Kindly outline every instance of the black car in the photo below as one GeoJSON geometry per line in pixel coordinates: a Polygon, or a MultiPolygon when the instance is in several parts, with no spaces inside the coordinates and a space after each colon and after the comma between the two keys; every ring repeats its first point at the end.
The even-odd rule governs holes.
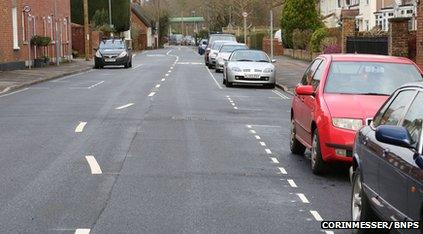
{"type": "Polygon", "coordinates": [[[423,120],[423,82],[404,85],[393,93],[376,115],[372,123],[359,131],[356,137],[353,158],[353,169],[351,205],[352,217],[353,221],[369,221],[373,220],[396,221],[421,221],[423,217],[423,158],[422,154],[423,142],[422,128],[423,120]]]}
{"type": "Polygon", "coordinates": [[[102,68],[109,65],[122,65],[126,68],[132,67],[132,57],[131,48],[128,48],[124,40],[120,39],[108,39],[101,41],[99,46],[96,50],[95,59],[95,68],[102,68]]]}

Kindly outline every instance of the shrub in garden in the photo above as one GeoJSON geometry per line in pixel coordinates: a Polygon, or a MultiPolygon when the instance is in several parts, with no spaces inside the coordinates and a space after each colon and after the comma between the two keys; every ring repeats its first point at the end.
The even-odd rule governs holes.
{"type": "Polygon", "coordinates": [[[328,33],[327,29],[323,27],[322,27],[313,32],[310,42],[310,47],[313,53],[314,52],[321,52],[322,50],[322,43],[323,39],[327,37],[328,33]]]}
{"type": "Polygon", "coordinates": [[[324,50],[324,54],[331,54],[342,53],[342,49],[341,46],[334,44],[332,45],[331,45],[325,48],[324,50]]]}
{"type": "Polygon", "coordinates": [[[296,49],[306,50],[308,48],[310,40],[312,35],[312,31],[310,30],[305,30],[295,29],[293,32],[292,40],[293,42],[293,48],[296,49]]]}

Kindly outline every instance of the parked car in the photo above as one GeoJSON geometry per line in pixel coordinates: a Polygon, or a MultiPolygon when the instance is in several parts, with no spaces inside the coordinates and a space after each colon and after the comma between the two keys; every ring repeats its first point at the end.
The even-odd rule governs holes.
{"type": "Polygon", "coordinates": [[[307,148],[311,149],[311,168],[314,174],[324,173],[328,167],[328,163],[333,162],[351,163],[353,146],[356,133],[361,127],[370,123],[380,106],[385,102],[395,89],[406,83],[422,80],[421,71],[413,62],[405,58],[371,55],[323,55],[316,58],[307,69],[301,81],[295,90],[295,95],[292,103],[291,116],[292,122],[290,147],[293,154],[303,154],[307,148]]]}
{"type": "Polygon", "coordinates": [[[208,40],[206,39],[202,39],[199,44],[198,47],[198,52],[201,56],[202,55],[205,53],[205,50],[208,44],[208,40]]]}
{"type": "MultiPolygon", "coordinates": [[[[353,166],[354,171],[351,201],[351,213],[353,221],[368,221],[376,218],[388,221],[423,221],[422,209],[423,205],[423,137],[422,133],[423,117],[423,82],[405,85],[398,89],[377,113],[372,123],[359,131],[355,140],[353,166]]],[[[421,234],[421,230],[415,232],[421,234]]]]}
{"type": "Polygon", "coordinates": [[[102,68],[109,65],[122,65],[126,68],[132,67],[132,55],[131,48],[127,47],[125,41],[121,39],[110,39],[106,40],[102,40],[99,45],[100,46],[96,49],[95,58],[95,63],[94,68],[102,68]]]}
{"type": "Polygon", "coordinates": [[[275,67],[272,63],[268,56],[265,52],[257,50],[246,50],[235,50],[224,64],[223,82],[227,87],[231,87],[234,83],[241,84],[261,84],[270,88],[275,88],[275,67]]]}
{"type": "Polygon", "coordinates": [[[219,51],[222,45],[223,45],[230,42],[228,41],[214,41],[210,48],[209,55],[208,54],[209,60],[208,58],[209,63],[208,67],[211,68],[213,68],[214,67],[216,63],[216,59],[219,51]]]}
{"type": "Polygon", "coordinates": [[[188,35],[188,36],[183,37],[182,42],[183,45],[186,45],[191,46],[195,44],[195,39],[191,36],[188,35]]]}
{"type": "Polygon", "coordinates": [[[209,36],[208,43],[205,53],[205,65],[209,67],[210,66],[209,61],[209,55],[211,48],[210,48],[214,41],[227,41],[236,42],[236,38],[234,35],[230,34],[212,34],[209,36]]]}
{"type": "Polygon", "coordinates": [[[170,39],[169,44],[172,45],[180,45],[182,44],[183,36],[182,34],[172,34],[174,35],[170,35],[170,39]]]}
{"type": "Polygon", "coordinates": [[[240,43],[227,43],[223,45],[220,48],[216,57],[216,61],[215,66],[216,72],[224,71],[223,70],[225,61],[227,61],[232,53],[234,51],[240,49],[248,49],[248,46],[244,44],[240,43]]]}

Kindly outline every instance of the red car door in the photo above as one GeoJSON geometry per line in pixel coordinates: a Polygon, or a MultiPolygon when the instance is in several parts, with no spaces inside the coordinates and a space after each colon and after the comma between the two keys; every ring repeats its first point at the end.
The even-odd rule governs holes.
{"type": "MultiPolygon", "coordinates": [[[[296,95],[294,99],[293,107],[296,133],[299,138],[309,146],[311,145],[311,132],[312,112],[315,107],[315,98],[312,96],[308,96],[296,95]]],[[[304,74],[300,85],[312,85],[313,77],[317,69],[323,60],[320,58],[316,58],[318,59],[314,60],[304,74]]]]}

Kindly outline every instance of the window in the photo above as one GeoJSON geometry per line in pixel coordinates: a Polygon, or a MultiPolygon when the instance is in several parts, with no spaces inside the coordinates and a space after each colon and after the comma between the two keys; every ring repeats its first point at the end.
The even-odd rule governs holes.
{"type": "Polygon", "coordinates": [[[420,91],[410,108],[404,119],[402,126],[406,128],[410,135],[413,141],[412,143],[417,147],[419,142],[422,131],[423,117],[423,108],[421,108],[421,104],[423,103],[423,93],[421,92],[420,91]]]}
{"type": "Polygon", "coordinates": [[[18,50],[21,48],[19,48],[18,31],[18,24],[17,9],[18,8],[14,7],[12,9],[12,22],[13,44],[13,48],[14,50],[18,50]]]}
{"type": "Polygon", "coordinates": [[[313,85],[314,89],[318,89],[317,88],[319,85],[323,75],[324,70],[326,67],[326,61],[323,61],[317,69],[313,77],[311,84],[313,85]]]}
{"type": "Polygon", "coordinates": [[[374,126],[376,127],[380,125],[397,125],[401,119],[404,113],[404,112],[412,100],[416,92],[411,90],[406,90],[408,91],[403,91],[398,94],[393,100],[387,109],[385,106],[376,116],[374,122],[374,126]]]}
{"type": "Polygon", "coordinates": [[[319,65],[322,61],[321,59],[316,59],[309,67],[304,74],[302,78],[301,84],[304,85],[310,85],[312,80],[312,77],[316,70],[319,65]]]}
{"type": "Polygon", "coordinates": [[[407,14],[412,14],[413,12],[413,10],[407,10],[407,14]]]}

